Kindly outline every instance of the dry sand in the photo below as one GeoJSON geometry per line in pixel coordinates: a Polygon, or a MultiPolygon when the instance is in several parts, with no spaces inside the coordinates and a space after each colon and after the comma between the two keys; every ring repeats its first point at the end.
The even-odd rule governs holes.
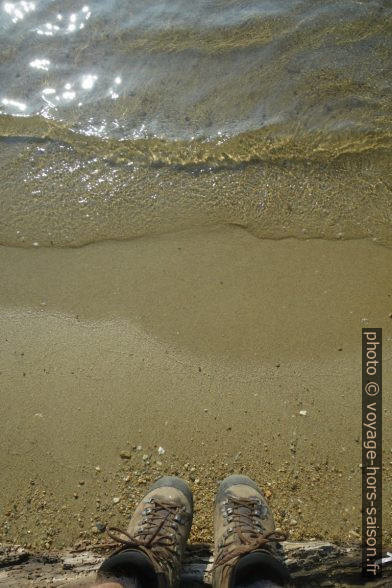
{"type": "Polygon", "coordinates": [[[232,471],[242,471],[256,478],[271,501],[279,525],[295,539],[312,537],[354,541],[360,538],[361,448],[361,327],[383,327],[384,357],[384,536],[391,543],[391,507],[392,439],[389,424],[391,415],[392,285],[392,250],[363,241],[259,240],[235,226],[190,231],[123,242],[105,242],[76,249],[36,249],[0,248],[0,371],[1,507],[0,540],[41,548],[68,546],[83,541],[103,541],[94,523],[123,524],[150,482],[160,475],[177,472],[191,482],[197,500],[193,539],[210,540],[212,503],[217,481],[232,471]]]}

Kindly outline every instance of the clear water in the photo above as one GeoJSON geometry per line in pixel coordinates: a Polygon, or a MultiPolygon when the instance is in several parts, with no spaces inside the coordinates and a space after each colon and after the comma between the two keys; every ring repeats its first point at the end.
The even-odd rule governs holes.
{"type": "Polygon", "coordinates": [[[126,239],[149,233],[170,231],[197,225],[232,223],[242,225],[259,237],[369,238],[390,245],[392,220],[391,172],[392,120],[392,5],[385,1],[198,1],[73,1],[3,2],[0,9],[1,54],[0,59],[0,243],[31,245],[80,245],[101,239],[126,239]]]}

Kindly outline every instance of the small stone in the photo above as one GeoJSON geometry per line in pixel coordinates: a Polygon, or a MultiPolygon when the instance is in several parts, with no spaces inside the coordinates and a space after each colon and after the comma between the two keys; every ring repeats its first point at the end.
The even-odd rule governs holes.
{"type": "Polygon", "coordinates": [[[293,519],[290,520],[290,526],[296,526],[298,524],[297,520],[293,518],[293,519]]]}
{"type": "Polygon", "coordinates": [[[82,486],[86,483],[85,482],[84,480],[80,480],[79,483],[80,486],[82,486]]]}
{"type": "Polygon", "coordinates": [[[97,521],[96,523],[95,521],[95,526],[98,531],[98,532],[102,533],[105,532],[106,528],[106,524],[103,523],[99,521],[97,521]]]}
{"type": "Polygon", "coordinates": [[[131,459],[131,452],[126,450],[122,450],[120,453],[120,458],[123,459],[131,459]]]}
{"type": "Polygon", "coordinates": [[[95,469],[97,472],[100,472],[101,470],[100,466],[96,466],[95,469]]]}
{"type": "Polygon", "coordinates": [[[158,453],[159,455],[163,455],[165,453],[165,449],[164,448],[160,446],[158,449],[158,453]]]}
{"type": "Polygon", "coordinates": [[[142,450],[142,446],[141,445],[137,445],[136,448],[137,451],[141,451],[142,450]]]}
{"type": "Polygon", "coordinates": [[[118,504],[120,502],[120,498],[118,497],[113,497],[112,501],[113,501],[114,504],[118,504]]]}
{"type": "Polygon", "coordinates": [[[307,412],[306,410],[302,410],[298,412],[300,413],[299,414],[302,416],[307,416],[307,412]]]}
{"type": "Polygon", "coordinates": [[[144,454],[142,457],[143,461],[147,461],[149,460],[149,456],[148,454],[144,454]]]}

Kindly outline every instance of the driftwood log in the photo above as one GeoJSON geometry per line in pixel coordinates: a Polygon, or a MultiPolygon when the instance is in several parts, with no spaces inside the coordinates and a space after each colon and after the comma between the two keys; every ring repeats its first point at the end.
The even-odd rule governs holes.
{"type": "MultiPolygon", "coordinates": [[[[39,554],[29,552],[19,547],[3,545],[0,548],[0,586],[5,588],[82,587],[91,585],[98,567],[105,557],[105,553],[93,550],[54,552],[39,554]]],[[[392,564],[384,565],[383,578],[366,583],[361,576],[360,569],[361,554],[358,546],[341,546],[325,542],[312,542],[304,543],[286,542],[285,547],[286,562],[293,577],[293,586],[310,587],[346,587],[351,586],[392,587],[392,564]]],[[[183,586],[188,588],[210,585],[210,571],[212,563],[212,555],[209,545],[194,545],[189,548],[183,565],[183,586]]]]}

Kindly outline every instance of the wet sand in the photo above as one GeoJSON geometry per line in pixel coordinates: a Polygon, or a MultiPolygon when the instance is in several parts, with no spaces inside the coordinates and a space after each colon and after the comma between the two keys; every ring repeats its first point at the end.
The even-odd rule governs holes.
{"type": "MultiPolygon", "coordinates": [[[[104,242],[77,249],[36,249],[0,248],[0,379],[1,393],[0,430],[1,445],[0,542],[15,542],[42,549],[103,540],[95,523],[123,524],[150,482],[162,474],[177,473],[189,480],[197,497],[193,540],[211,540],[212,501],[217,481],[232,471],[242,471],[256,478],[270,499],[278,524],[294,538],[317,538],[355,541],[360,539],[361,445],[361,327],[382,327],[384,344],[384,390],[391,388],[392,304],[392,250],[364,241],[260,240],[235,226],[188,231],[125,242],[104,242]]],[[[391,508],[392,440],[390,429],[384,426],[384,533],[386,542],[392,542],[391,508]]],[[[390,395],[384,394],[384,423],[390,419],[392,406],[390,395]]]]}

